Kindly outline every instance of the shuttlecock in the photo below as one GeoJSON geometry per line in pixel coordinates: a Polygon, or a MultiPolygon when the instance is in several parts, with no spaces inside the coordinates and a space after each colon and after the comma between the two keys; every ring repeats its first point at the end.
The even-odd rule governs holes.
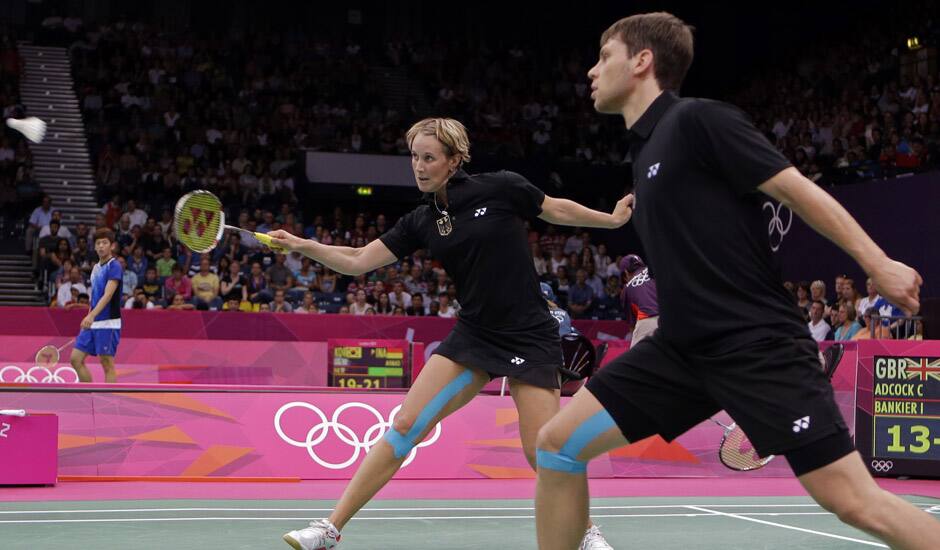
{"type": "Polygon", "coordinates": [[[30,117],[22,119],[7,118],[6,125],[20,132],[30,141],[34,143],[41,143],[44,138],[46,130],[46,123],[42,120],[36,117],[30,117]]]}

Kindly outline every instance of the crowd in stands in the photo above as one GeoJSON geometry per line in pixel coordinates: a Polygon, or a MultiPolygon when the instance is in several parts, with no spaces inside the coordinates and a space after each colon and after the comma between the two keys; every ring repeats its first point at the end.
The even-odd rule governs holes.
{"type": "Polygon", "coordinates": [[[828,299],[826,284],[821,279],[811,282],[803,281],[796,283],[786,282],[785,287],[790,291],[807,322],[808,329],[815,340],[820,341],[827,340],[842,341],[866,339],[923,339],[923,323],[918,319],[912,320],[899,308],[880,296],[870,278],[865,281],[865,294],[860,293],[858,284],[848,276],[840,275],[835,278],[832,297],[828,299]]]}
{"type": "MultiPolygon", "coordinates": [[[[548,57],[524,46],[503,47],[441,39],[386,42],[382,45],[334,42],[311,34],[286,32],[234,33],[219,35],[165,32],[151,25],[125,21],[85,26],[77,17],[51,22],[67,39],[103,208],[95,227],[63,227],[49,204],[39,207],[29,222],[39,238],[38,260],[58,307],[77,307],[95,257],[90,236],[98,226],[116,229],[116,252],[127,266],[123,292],[128,307],[455,316],[460,308],[452,282],[436,262],[420,253],[397,264],[353,279],[295,255],[278,255],[232,233],[218,249],[206,255],[190,253],[172,239],[172,203],[187,190],[207,189],[220,196],[239,226],[260,231],[282,228],[328,243],[362,247],[395,223],[381,214],[315,214],[298,202],[296,151],[301,148],[356,153],[407,154],[402,132],[418,117],[430,114],[459,118],[470,128],[475,153],[591,164],[621,164],[628,148],[621,121],[594,114],[586,72],[595,60],[580,50],[548,57]],[[369,69],[373,66],[399,66],[425,87],[426,101],[414,101],[402,112],[388,105],[369,69]]],[[[729,100],[751,113],[757,125],[805,175],[824,185],[937,167],[940,132],[940,86],[935,63],[905,69],[897,35],[875,32],[867,40],[823,45],[793,67],[762,74],[729,100]]],[[[556,288],[559,301],[577,318],[619,318],[622,281],[617,255],[586,232],[564,233],[551,225],[529,233],[536,272],[556,288]]],[[[827,337],[851,333],[850,308],[860,324],[868,313],[860,297],[848,299],[839,288],[831,307],[824,301],[821,316],[813,314],[817,291],[793,284],[794,295],[816,324],[829,315],[827,337]]],[[[0,194],[10,180],[30,182],[27,147],[5,141],[0,148],[0,194]]],[[[0,99],[6,110],[17,103],[15,81],[3,78],[0,99]]],[[[6,39],[0,46],[0,70],[4,76],[17,66],[6,39]]]]}

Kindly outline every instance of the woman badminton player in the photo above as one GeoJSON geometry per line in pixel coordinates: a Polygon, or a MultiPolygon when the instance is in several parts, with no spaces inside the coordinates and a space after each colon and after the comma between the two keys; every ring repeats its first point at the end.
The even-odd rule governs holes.
{"type": "MultiPolygon", "coordinates": [[[[521,441],[529,463],[535,467],[535,438],[540,427],[559,409],[559,371],[562,355],[557,323],[548,312],[532,263],[524,222],[536,216],[552,224],[616,229],[624,224],[631,214],[632,195],[618,202],[612,215],[592,210],[568,200],[551,198],[517,174],[509,172],[469,175],[460,168],[470,159],[469,142],[464,126],[456,120],[437,118],[419,121],[406,133],[412,154],[412,167],[418,188],[429,195],[428,202],[402,217],[392,229],[363,248],[328,246],[279,231],[269,233],[275,245],[299,252],[341,273],[357,275],[405,258],[418,249],[428,248],[454,278],[462,310],[455,328],[433,354],[407,394],[400,411],[382,441],[372,448],[345,490],[330,517],[311,523],[310,527],[285,534],[284,540],[297,550],[332,549],[340,540],[340,530],[395,474],[412,448],[443,418],[467,404],[492,377],[507,376],[519,416],[521,441]]],[[[610,548],[595,526],[589,527],[581,547],[598,550],[610,548]]]]}

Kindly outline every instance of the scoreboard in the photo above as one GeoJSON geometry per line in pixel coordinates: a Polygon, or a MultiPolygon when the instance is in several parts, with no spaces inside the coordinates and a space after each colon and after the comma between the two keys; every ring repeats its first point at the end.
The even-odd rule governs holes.
{"type": "Polygon", "coordinates": [[[406,340],[376,340],[328,339],[328,386],[355,389],[406,388],[410,386],[411,376],[411,362],[410,343],[406,340]]]}
{"type": "Polygon", "coordinates": [[[940,357],[880,355],[872,355],[870,364],[860,365],[858,376],[858,405],[856,417],[856,444],[874,475],[940,477],[940,357]]]}

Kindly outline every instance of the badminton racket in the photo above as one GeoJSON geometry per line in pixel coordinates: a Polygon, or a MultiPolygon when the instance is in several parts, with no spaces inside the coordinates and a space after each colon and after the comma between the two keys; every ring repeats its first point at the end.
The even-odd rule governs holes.
{"type": "Polygon", "coordinates": [[[6,118],[6,125],[16,130],[23,134],[31,143],[41,143],[45,137],[46,129],[46,123],[42,120],[36,117],[30,117],[22,119],[6,118]]]}
{"type": "Polygon", "coordinates": [[[10,416],[23,417],[27,416],[26,411],[21,409],[16,410],[8,409],[0,409],[0,416],[10,416]]]}
{"type": "Polygon", "coordinates": [[[174,232],[178,240],[191,250],[200,253],[208,252],[216,247],[221,240],[223,234],[226,229],[237,231],[251,235],[262,244],[275,251],[284,250],[272,242],[271,237],[264,233],[254,232],[225,224],[225,217],[220,200],[213,193],[203,190],[196,190],[185,195],[179,199],[175,207],[174,232]]]}
{"type": "Polygon", "coordinates": [[[562,342],[563,364],[559,369],[566,381],[583,380],[591,375],[599,362],[597,351],[589,339],[578,333],[569,333],[561,337],[562,342]]]}
{"type": "Polygon", "coordinates": [[[44,346],[38,350],[35,356],[35,361],[34,365],[49,368],[54,367],[60,361],[60,352],[75,341],[74,337],[65,344],[59,347],[48,345],[44,346]]]}
{"type": "MultiPolygon", "coordinates": [[[[758,454],[742,429],[734,423],[726,425],[713,418],[709,419],[725,429],[719,448],[719,459],[727,468],[738,471],[749,471],[760,469],[774,459],[774,455],[762,457],[758,454]]],[[[827,348],[822,354],[822,368],[829,381],[833,377],[841,361],[844,351],[844,344],[836,343],[827,348]]]]}

